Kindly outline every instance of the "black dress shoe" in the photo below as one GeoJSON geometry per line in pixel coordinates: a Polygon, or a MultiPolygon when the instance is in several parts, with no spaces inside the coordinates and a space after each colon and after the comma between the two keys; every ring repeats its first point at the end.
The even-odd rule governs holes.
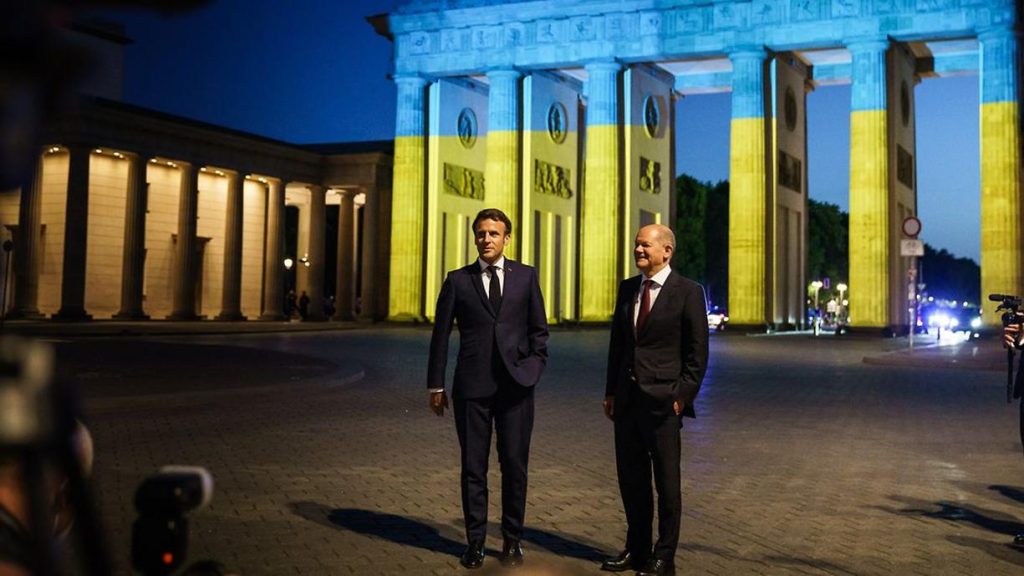
{"type": "Polygon", "coordinates": [[[1013,540],[1011,545],[1015,547],[1024,549],[1024,533],[1018,534],[1014,536],[1013,540]]]}
{"type": "Polygon", "coordinates": [[[643,567],[645,563],[643,560],[639,560],[635,557],[627,550],[625,550],[615,557],[606,559],[601,565],[600,569],[604,571],[617,572],[621,572],[629,570],[637,570],[643,567]]]}
{"type": "Polygon", "coordinates": [[[507,568],[513,568],[521,566],[524,561],[524,555],[521,543],[517,540],[505,540],[502,552],[499,558],[502,565],[507,568]]]}
{"type": "Polygon", "coordinates": [[[482,566],[484,559],[484,543],[481,541],[473,541],[475,542],[470,542],[460,559],[461,565],[469,569],[476,569],[482,566]]]}
{"type": "Polygon", "coordinates": [[[636,572],[636,576],[674,576],[675,574],[674,564],[670,561],[651,558],[644,567],[636,572]]]}

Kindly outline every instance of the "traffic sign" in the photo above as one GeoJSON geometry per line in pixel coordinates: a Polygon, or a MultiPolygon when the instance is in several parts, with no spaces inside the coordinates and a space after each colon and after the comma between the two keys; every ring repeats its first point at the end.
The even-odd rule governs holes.
{"type": "Polygon", "coordinates": [[[921,221],[917,218],[913,216],[909,216],[903,220],[902,227],[902,231],[904,235],[910,238],[917,238],[921,231],[922,227],[921,221]]]}
{"type": "Polygon", "coordinates": [[[916,239],[901,239],[900,246],[901,252],[901,256],[924,256],[924,244],[922,240],[916,239]]]}

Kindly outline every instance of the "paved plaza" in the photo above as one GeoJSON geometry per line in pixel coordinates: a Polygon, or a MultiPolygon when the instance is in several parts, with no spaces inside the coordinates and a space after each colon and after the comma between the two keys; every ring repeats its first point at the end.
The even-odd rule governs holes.
{"type": "MultiPolygon", "coordinates": [[[[424,379],[429,329],[424,327],[374,327],[340,331],[233,335],[159,335],[144,337],[55,338],[62,369],[81,383],[97,447],[96,478],[101,505],[120,569],[127,575],[133,488],[145,476],[166,463],[204,465],[216,476],[213,505],[191,515],[191,560],[214,558],[247,574],[458,574],[463,541],[459,503],[458,450],[451,414],[439,419],[428,411],[424,379]]],[[[1006,546],[1013,533],[1024,532],[1024,461],[1017,436],[1016,409],[1005,404],[997,341],[961,345],[958,359],[890,354],[906,341],[797,336],[751,337],[729,333],[711,337],[711,367],[699,400],[697,421],[687,421],[683,436],[684,511],[682,541],[676,560],[681,574],[997,575],[1022,573],[1024,554],[1006,546]]],[[[525,544],[530,573],[597,574],[599,558],[623,546],[624,522],[615,481],[611,424],[600,411],[608,334],[603,330],[553,331],[549,368],[538,390],[525,544]]],[[[492,493],[490,551],[484,573],[497,569],[497,492],[492,493]]],[[[492,487],[498,481],[496,457],[492,459],[492,487]]]]}

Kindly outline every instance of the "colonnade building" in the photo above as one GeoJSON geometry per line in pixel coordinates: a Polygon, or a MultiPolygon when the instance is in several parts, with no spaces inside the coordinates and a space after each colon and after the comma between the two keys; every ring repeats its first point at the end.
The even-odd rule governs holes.
{"type": "Polygon", "coordinates": [[[392,146],[390,142],[299,146],[120,103],[119,49],[124,39],[115,32],[79,27],[72,35],[112,66],[99,84],[86,87],[74,115],[50,127],[32,178],[19,189],[0,192],[0,234],[14,241],[13,267],[3,267],[8,318],[100,319],[284,319],[286,289],[304,292],[310,297],[308,319],[325,319],[323,286],[334,286],[334,319],[383,319],[387,312],[387,222],[391,208],[392,146]],[[285,239],[287,209],[298,208],[296,237],[285,239]],[[295,286],[287,285],[286,257],[297,265],[295,286]],[[329,211],[337,211],[337,235],[326,232],[329,211]],[[336,250],[327,250],[327,242],[336,242],[336,250]],[[324,281],[327,269],[335,276],[324,281]],[[328,262],[328,251],[337,255],[328,262]]]}
{"type": "Polygon", "coordinates": [[[781,328],[805,323],[807,230],[807,94],[819,85],[850,83],[850,317],[856,327],[881,328],[907,325],[907,260],[900,256],[901,222],[929,198],[918,194],[914,91],[923,78],[975,73],[980,77],[982,294],[1022,290],[1020,128],[1020,3],[1016,0],[651,0],[584,1],[412,0],[370,22],[395,43],[394,78],[398,88],[391,233],[392,252],[388,315],[396,320],[429,318],[444,275],[474,258],[469,222],[481,207],[495,206],[510,214],[517,227],[510,250],[512,257],[538,267],[551,321],[604,322],[611,317],[618,281],[635,273],[631,256],[633,234],[643,223],[674,223],[675,132],[697,141],[703,136],[675,123],[674,101],[689,94],[731,90],[729,249],[729,313],[733,323],[781,328]]]}

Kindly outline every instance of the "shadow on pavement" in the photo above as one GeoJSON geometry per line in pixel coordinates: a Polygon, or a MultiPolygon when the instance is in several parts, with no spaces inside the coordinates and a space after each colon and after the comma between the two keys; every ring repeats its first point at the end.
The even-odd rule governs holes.
{"type": "Polygon", "coordinates": [[[599,562],[609,555],[593,542],[580,542],[578,537],[567,538],[563,535],[534,528],[524,528],[523,540],[558,555],[586,561],[599,562]]]}
{"type": "Polygon", "coordinates": [[[1008,543],[1000,543],[964,536],[950,536],[946,539],[952,543],[960,546],[974,548],[979,550],[995,558],[1006,562],[1012,564],[1024,567],[1024,552],[1015,548],[1008,543]]]}
{"type": "Polygon", "coordinates": [[[378,538],[400,544],[456,556],[462,553],[465,545],[441,534],[441,527],[418,520],[401,516],[369,510],[344,508],[332,508],[315,502],[291,502],[290,506],[294,513],[308,520],[330,527],[341,528],[364,535],[378,538]]]}
{"type": "Polygon", "coordinates": [[[1024,503],[1024,490],[1018,487],[999,485],[990,485],[988,488],[1009,499],[1022,503],[1024,503]]]}
{"type": "MultiPolygon", "coordinates": [[[[443,535],[442,530],[452,530],[448,526],[392,514],[369,510],[346,508],[334,508],[314,502],[293,502],[289,504],[294,514],[307,520],[329,527],[342,529],[396,543],[458,557],[464,550],[466,544],[443,535]]],[[[603,559],[605,554],[595,543],[581,542],[553,532],[527,527],[522,540],[560,556],[581,560],[597,562],[603,559]]]]}
{"type": "Polygon", "coordinates": [[[892,500],[902,503],[907,507],[902,508],[878,507],[880,509],[897,515],[910,517],[914,516],[944,520],[957,523],[967,523],[991,532],[1004,535],[1010,538],[1019,533],[1024,533],[1024,524],[1013,517],[1001,512],[963,504],[944,501],[933,502],[900,496],[890,496],[892,500]]]}

